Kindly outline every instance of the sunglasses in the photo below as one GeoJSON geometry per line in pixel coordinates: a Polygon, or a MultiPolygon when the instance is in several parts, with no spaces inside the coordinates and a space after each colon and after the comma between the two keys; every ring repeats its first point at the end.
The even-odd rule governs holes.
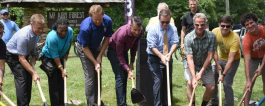
{"type": "Polygon", "coordinates": [[[161,21],[162,24],[167,23],[165,24],[169,24],[170,21],[161,21]]]}
{"type": "Polygon", "coordinates": [[[195,24],[195,26],[198,26],[196,27],[201,26],[205,26],[205,24],[195,24]]]}
{"type": "Polygon", "coordinates": [[[10,15],[8,14],[2,14],[5,16],[6,15],[10,15]]]}
{"type": "Polygon", "coordinates": [[[232,26],[230,25],[220,25],[222,28],[227,27],[225,28],[230,28],[232,26]]]}

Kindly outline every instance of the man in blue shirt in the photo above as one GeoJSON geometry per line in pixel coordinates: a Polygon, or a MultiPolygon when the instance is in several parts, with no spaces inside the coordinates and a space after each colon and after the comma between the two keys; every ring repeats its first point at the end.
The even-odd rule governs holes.
{"type": "MultiPolygon", "coordinates": [[[[170,85],[171,91],[170,89],[171,95],[172,93],[172,63],[173,61],[171,57],[177,47],[178,42],[179,44],[177,29],[171,25],[169,24],[172,13],[169,9],[164,9],[160,11],[159,16],[159,23],[153,25],[149,31],[148,30],[147,39],[147,48],[148,60],[147,60],[150,70],[151,70],[154,81],[153,89],[154,99],[154,105],[157,106],[168,105],[167,102],[167,86],[166,65],[168,61],[169,63],[170,85]]],[[[172,99],[172,95],[171,96],[172,99]]]]}
{"type": "Polygon", "coordinates": [[[83,20],[80,27],[80,32],[77,38],[78,43],[75,44],[77,44],[77,48],[79,55],[83,68],[85,76],[85,89],[87,102],[87,106],[91,106],[95,104],[97,100],[97,71],[101,71],[101,67],[100,65],[102,61],[102,56],[107,47],[109,43],[109,40],[112,35],[112,21],[110,17],[105,14],[103,8],[99,5],[92,5],[90,8],[89,12],[89,16],[91,16],[83,20]],[[104,40],[102,46],[101,48],[100,44],[102,40],[104,36],[104,40]]]}
{"type": "Polygon", "coordinates": [[[19,106],[29,106],[30,101],[31,97],[32,79],[36,82],[39,80],[39,76],[31,66],[33,63],[35,66],[36,60],[36,44],[38,41],[43,31],[44,25],[45,25],[45,21],[44,17],[40,14],[35,14],[31,16],[30,21],[30,25],[24,27],[20,30],[14,34],[14,35],[6,45],[7,49],[6,57],[6,61],[14,75],[14,79],[16,88],[17,104],[19,106]],[[33,58],[29,61],[27,57],[31,54],[33,58]]]}
{"type": "Polygon", "coordinates": [[[6,45],[7,43],[11,38],[13,36],[13,32],[14,30],[17,31],[19,30],[19,28],[16,23],[10,20],[9,19],[10,16],[8,11],[6,9],[2,9],[4,10],[1,10],[1,21],[4,25],[5,29],[4,27],[4,32],[5,32],[2,38],[6,45]]]}

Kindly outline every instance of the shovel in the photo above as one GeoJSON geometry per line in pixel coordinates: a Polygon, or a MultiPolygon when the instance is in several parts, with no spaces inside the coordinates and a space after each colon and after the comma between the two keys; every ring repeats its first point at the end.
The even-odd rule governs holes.
{"type": "MultiPolygon", "coordinates": [[[[245,91],[243,96],[238,105],[238,106],[242,106],[241,105],[245,97],[249,90],[247,88],[246,91],[245,91]]],[[[252,79],[251,84],[253,83],[257,76],[257,72],[252,79]]]]}
{"type": "Polygon", "coordinates": [[[146,100],[143,94],[138,91],[135,87],[135,86],[133,78],[132,79],[132,86],[131,95],[131,99],[133,104],[142,102],[146,101],[146,100]]]}
{"type": "MultiPolygon", "coordinates": [[[[40,85],[39,80],[37,80],[37,84],[41,97],[44,104],[44,106],[48,106],[48,105],[45,98],[40,85]]],[[[35,70],[36,72],[34,64],[31,64],[34,71],[35,70]]]]}
{"type": "Polygon", "coordinates": [[[4,93],[3,94],[1,90],[0,93],[0,95],[12,106],[16,106],[4,93]]]}
{"type": "MultiPolygon", "coordinates": [[[[66,75],[64,78],[64,105],[67,106],[67,92],[66,83],[67,85],[66,80],[66,75]]],[[[66,60],[64,58],[64,70],[66,73],[66,60]]]]}
{"type": "MultiPolygon", "coordinates": [[[[222,106],[222,95],[221,90],[222,92],[221,87],[222,89],[221,82],[222,81],[219,81],[219,106],[222,106]]],[[[219,71],[219,76],[221,76],[221,71],[219,71]]]]}
{"type": "Polygon", "coordinates": [[[97,72],[98,80],[98,96],[97,105],[100,106],[101,106],[101,98],[100,93],[101,95],[100,90],[100,70],[99,68],[97,72]]]}
{"type": "Polygon", "coordinates": [[[197,87],[196,86],[193,90],[192,95],[190,101],[189,106],[192,106],[193,98],[195,94],[195,91],[197,87]]]}
{"type": "Polygon", "coordinates": [[[170,88],[169,75],[169,62],[167,62],[167,92],[168,96],[167,94],[168,98],[167,96],[168,102],[168,106],[171,106],[171,99],[170,88]]]}

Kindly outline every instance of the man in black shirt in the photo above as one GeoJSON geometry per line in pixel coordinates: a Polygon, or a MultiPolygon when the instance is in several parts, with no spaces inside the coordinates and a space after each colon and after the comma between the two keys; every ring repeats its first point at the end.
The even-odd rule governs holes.
{"type": "Polygon", "coordinates": [[[0,89],[2,92],[2,87],[3,83],[2,83],[4,75],[5,69],[5,63],[6,49],[6,45],[2,39],[2,38],[4,31],[4,26],[2,22],[0,22],[0,89]]]}

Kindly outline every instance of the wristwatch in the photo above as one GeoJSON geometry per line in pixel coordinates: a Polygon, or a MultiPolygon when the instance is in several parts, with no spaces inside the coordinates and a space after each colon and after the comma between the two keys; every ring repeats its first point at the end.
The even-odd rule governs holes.
{"type": "Polygon", "coordinates": [[[222,73],[222,74],[225,78],[225,74],[222,73]]]}

